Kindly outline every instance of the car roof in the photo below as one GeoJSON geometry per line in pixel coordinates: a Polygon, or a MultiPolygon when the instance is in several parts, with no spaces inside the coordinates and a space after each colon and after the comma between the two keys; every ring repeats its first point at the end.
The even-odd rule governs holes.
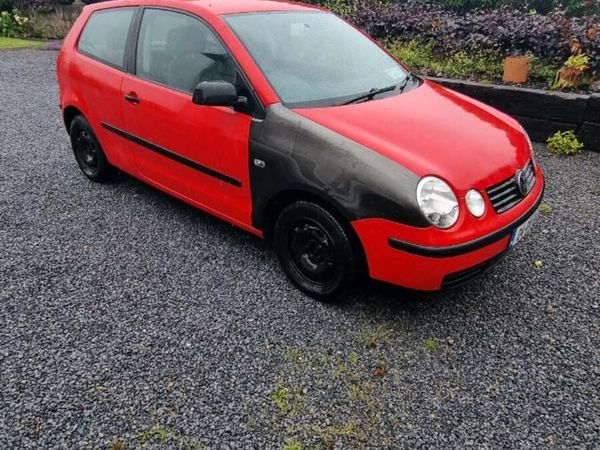
{"type": "Polygon", "coordinates": [[[215,14],[219,15],[223,14],[246,13],[257,12],[280,11],[311,10],[319,9],[311,5],[296,2],[273,0],[183,0],[189,1],[211,11],[215,14]]]}
{"type": "Polygon", "coordinates": [[[321,8],[311,5],[297,2],[274,0],[112,0],[87,6],[92,10],[107,9],[113,7],[132,6],[178,7],[184,10],[192,11],[196,8],[215,15],[236,14],[259,12],[298,11],[320,11],[321,8]]]}

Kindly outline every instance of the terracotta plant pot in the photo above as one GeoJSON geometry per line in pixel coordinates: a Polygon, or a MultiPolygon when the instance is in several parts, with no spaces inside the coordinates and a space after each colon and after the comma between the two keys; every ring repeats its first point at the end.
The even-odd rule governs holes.
{"type": "Polygon", "coordinates": [[[567,86],[578,87],[582,84],[583,78],[583,71],[579,69],[570,67],[562,67],[559,72],[559,80],[563,85],[567,86]]]}
{"type": "Polygon", "coordinates": [[[528,78],[529,66],[531,58],[525,55],[520,56],[509,56],[504,61],[504,70],[503,81],[513,83],[523,83],[527,82],[528,78]]]}

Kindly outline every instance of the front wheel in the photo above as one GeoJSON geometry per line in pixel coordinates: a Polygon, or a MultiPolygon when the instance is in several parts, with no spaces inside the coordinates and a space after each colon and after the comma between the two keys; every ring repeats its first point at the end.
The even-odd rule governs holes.
{"type": "Polygon", "coordinates": [[[353,288],[359,276],[360,254],[350,233],[334,215],[321,206],[311,202],[299,201],[286,207],[279,216],[276,223],[273,236],[274,247],[284,271],[294,284],[304,292],[312,297],[322,301],[339,300],[353,288]]]}

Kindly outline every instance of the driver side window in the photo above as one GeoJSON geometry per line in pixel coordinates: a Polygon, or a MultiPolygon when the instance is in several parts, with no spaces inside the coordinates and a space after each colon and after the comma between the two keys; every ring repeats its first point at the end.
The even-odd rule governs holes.
{"type": "Polygon", "coordinates": [[[214,34],[204,23],[188,15],[172,11],[153,9],[146,9],[143,15],[137,49],[136,74],[141,77],[190,94],[201,81],[226,81],[238,85],[236,65],[227,51],[214,34]]]}

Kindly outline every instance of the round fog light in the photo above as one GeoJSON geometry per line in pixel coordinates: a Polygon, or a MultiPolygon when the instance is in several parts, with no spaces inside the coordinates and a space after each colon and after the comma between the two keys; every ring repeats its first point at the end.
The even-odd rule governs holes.
{"type": "Polygon", "coordinates": [[[466,196],[466,203],[468,208],[472,215],[476,217],[480,217],[484,214],[485,210],[485,202],[481,194],[476,190],[470,190],[466,196]]]}

